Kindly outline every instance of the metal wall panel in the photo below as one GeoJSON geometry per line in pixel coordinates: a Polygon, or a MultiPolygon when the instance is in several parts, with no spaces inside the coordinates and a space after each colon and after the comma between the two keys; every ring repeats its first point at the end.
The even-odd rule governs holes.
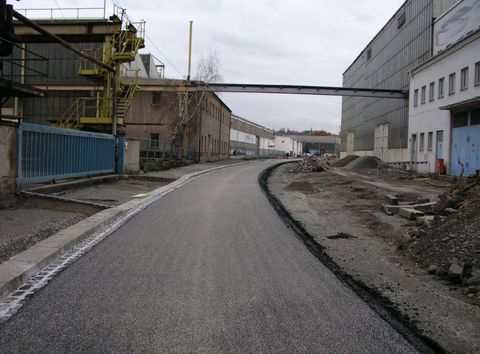
{"type": "Polygon", "coordinates": [[[22,123],[19,128],[18,135],[19,140],[18,159],[18,177],[20,185],[60,179],[115,172],[115,139],[113,135],[84,132],[73,130],[56,128],[40,125],[22,123]]]}
{"type": "MultiPolygon", "coordinates": [[[[408,90],[409,71],[431,57],[432,42],[433,0],[411,0],[405,2],[395,15],[368,45],[361,54],[343,74],[343,87],[371,87],[375,88],[408,90]],[[398,29],[398,19],[405,12],[405,24],[398,29]],[[371,49],[371,57],[367,59],[367,53],[371,49]]],[[[342,104],[341,150],[345,152],[347,133],[353,131],[355,135],[355,150],[373,150],[375,129],[378,125],[385,124],[389,125],[388,142],[389,149],[407,148],[408,142],[408,101],[352,97],[343,97],[342,104]]]]}
{"type": "MultiPolygon", "coordinates": [[[[93,78],[89,78],[79,75],[80,59],[78,55],[56,43],[32,43],[26,45],[27,49],[48,59],[48,77],[26,77],[26,83],[30,84],[46,85],[51,84],[60,84],[64,85],[69,84],[92,84],[93,78]]],[[[75,43],[76,48],[87,50],[87,54],[94,55],[90,51],[100,46],[98,43],[75,43]]],[[[42,62],[35,64],[39,66],[38,70],[42,69],[42,62]]],[[[33,63],[29,65],[36,65],[33,63]]]]}

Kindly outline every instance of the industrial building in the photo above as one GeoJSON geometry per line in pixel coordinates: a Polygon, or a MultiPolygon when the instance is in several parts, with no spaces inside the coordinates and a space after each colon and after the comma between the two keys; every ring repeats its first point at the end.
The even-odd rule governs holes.
{"type": "Polygon", "coordinates": [[[480,24],[480,3],[476,0],[462,0],[435,21],[433,29],[434,41],[434,56],[411,72],[410,89],[412,97],[409,106],[409,152],[411,161],[428,163],[429,172],[434,172],[465,176],[479,174],[480,170],[480,24]]]}
{"type": "Polygon", "coordinates": [[[312,135],[296,135],[294,136],[289,136],[293,139],[303,144],[302,149],[304,153],[311,153],[316,155],[331,154],[338,155],[340,146],[340,137],[333,135],[320,136],[312,135]]]}
{"type": "MultiPolygon", "coordinates": [[[[55,19],[39,19],[35,21],[41,28],[63,40],[64,44],[59,43],[56,39],[20,22],[14,22],[15,39],[22,47],[14,50],[12,55],[13,73],[26,83],[49,93],[43,98],[32,97],[16,98],[7,103],[6,112],[31,123],[49,125],[116,134],[116,127],[122,125],[136,89],[136,81],[124,82],[123,77],[133,76],[125,64],[135,60],[138,52],[144,45],[144,21],[131,21],[126,15],[125,10],[115,6],[113,15],[108,19],[101,17],[95,18],[55,19]],[[14,69],[21,63],[28,62],[28,70],[14,69]],[[78,56],[85,53],[96,62],[78,56]]],[[[81,9],[78,9],[78,16],[82,16],[81,9]]]]}
{"type": "Polygon", "coordinates": [[[303,143],[296,138],[291,136],[276,135],[274,139],[275,148],[280,151],[284,152],[286,154],[291,157],[299,156],[303,154],[303,143]]]}
{"type": "MultiPolygon", "coordinates": [[[[409,90],[409,72],[428,60],[432,57],[433,43],[433,22],[455,4],[458,0],[407,0],[363,50],[343,74],[343,87],[350,87],[401,90],[409,90]]],[[[408,100],[397,99],[351,97],[343,97],[342,104],[341,135],[341,157],[347,154],[368,155],[374,155],[388,162],[399,161],[408,161],[410,157],[408,153],[408,100]]]]}
{"type": "MultiPolygon", "coordinates": [[[[125,120],[125,126],[119,130],[128,138],[139,140],[142,152],[148,153],[150,157],[163,159],[168,158],[186,158],[197,161],[215,161],[229,158],[229,143],[231,110],[214,92],[200,91],[187,93],[181,89],[195,84],[182,80],[163,79],[155,70],[146,77],[138,78],[137,89],[130,109],[125,120]]],[[[142,61],[137,61],[130,66],[136,65],[144,73],[148,72],[143,63],[150,62],[145,55],[142,61]]]]}
{"type": "Polygon", "coordinates": [[[274,156],[280,153],[277,149],[274,143],[274,131],[270,129],[248,120],[237,115],[231,114],[230,141],[230,155],[235,157],[239,156],[260,157],[274,156]]]}

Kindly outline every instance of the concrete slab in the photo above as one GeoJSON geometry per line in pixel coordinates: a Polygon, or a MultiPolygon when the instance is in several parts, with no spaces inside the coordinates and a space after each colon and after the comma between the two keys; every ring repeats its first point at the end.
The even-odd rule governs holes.
{"type": "Polygon", "coordinates": [[[9,292],[13,290],[19,286],[27,279],[31,276],[37,273],[40,269],[38,265],[34,262],[24,261],[16,261],[10,260],[5,262],[0,265],[0,299],[8,295],[9,292]]]}
{"type": "Polygon", "coordinates": [[[415,209],[402,207],[402,208],[399,209],[399,214],[400,216],[410,220],[415,220],[416,218],[424,215],[424,213],[415,209]]]}
{"type": "Polygon", "coordinates": [[[389,205],[398,205],[398,198],[391,194],[387,194],[386,196],[385,194],[385,203],[389,205]]]}
{"type": "Polygon", "coordinates": [[[59,253],[59,248],[48,247],[44,247],[37,244],[31,247],[25,251],[15,256],[10,258],[11,261],[23,261],[30,262],[34,263],[40,267],[44,266],[54,259],[59,253]]]}

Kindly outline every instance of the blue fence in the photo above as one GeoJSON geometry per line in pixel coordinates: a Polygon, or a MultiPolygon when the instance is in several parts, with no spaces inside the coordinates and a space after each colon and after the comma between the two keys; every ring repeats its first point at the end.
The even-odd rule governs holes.
{"type": "MultiPolygon", "coordinates": [[[[59,179],[86,176],[90,175],[115,172],[115,139],[114,135],[85,132],[80,131],[26,123],[22,123],[19,128],[18,173],[19,184],[23,185],[31,183],[42,182],[59,179]]],[[[117,160],[123,161],[123,155],[124,151],[123,140],[120,139],[117,160]]]]}

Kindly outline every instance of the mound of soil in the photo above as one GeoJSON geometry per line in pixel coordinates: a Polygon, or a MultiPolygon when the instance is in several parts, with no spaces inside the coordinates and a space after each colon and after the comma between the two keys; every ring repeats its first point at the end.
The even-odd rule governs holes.
{"type": "Polygon", "coordinates": [[[373,156],[363,156],[354,160],[347,164],[344,168],[353,170],[374,169],[378,168],[378,167],[381,162],[382,161],[378,158],[373,156]]]}
{"type": "Polygon", "coordinates": [[[359,158],[359,156],[355,155],[349,155],[339,160],[332,164],[332,166],[337,167],[343,167],[350,163],[351,162],[359,158]]]}
{"type": "Polygon", "coordinates": [[[457,200],[453,199],[449,204],[454,207],[459,207],[443,220],[439,220],[433,223],[432,227],[424,227],[415,235],[415,241],[411,244],[410,249],[419,264],[425,268],[431,265],[435,265],[447,271],[451,261],[455,257],[462,263],[468,264],[480,269],[480,185],[477,185],[466,193],[458,193],[454,190],[450,195],[457,195],[457,200]]]}

